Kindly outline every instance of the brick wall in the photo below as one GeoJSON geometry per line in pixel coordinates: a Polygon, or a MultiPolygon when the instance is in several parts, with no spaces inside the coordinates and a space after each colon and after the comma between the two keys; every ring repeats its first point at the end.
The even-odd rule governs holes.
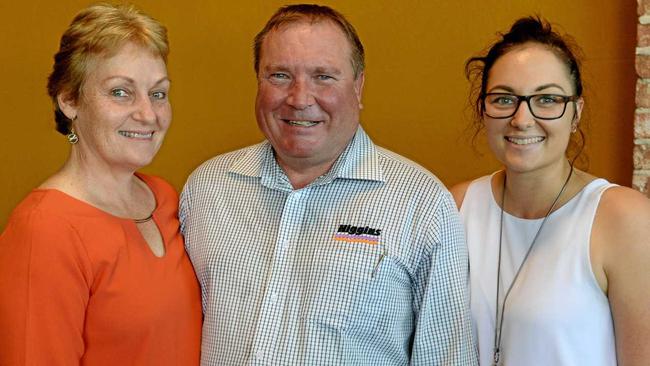
{"type": "Polygon", "coordinates": [[[636,69],[638,77],[636,88],[636,107],[634,125],[634,145],[633,160],[634,164],[633,183],[633,188],[646,193],[650,198],[650,0],[637,0],[638,6],[637,44],[636,55],[636,69]]]}

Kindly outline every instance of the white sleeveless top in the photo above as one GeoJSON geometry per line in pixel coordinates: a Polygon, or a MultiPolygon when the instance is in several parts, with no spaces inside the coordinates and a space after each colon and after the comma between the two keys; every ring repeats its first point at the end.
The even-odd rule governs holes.
{"type": "MultiPolygon", "coordinates": [[[[601,178],[590,183],[577,195],[549,216],[523,269],[507,300],[501,340],[501,365],[514,366],[583,366],[617,365],[613,324],[608,300],[600,288],[591,269],[589,247],[591,228],[602,192],[613,185],[601,178]]],[[[494,343],[496,283],[501,211],[493,196],[490,183],[492,176],[485,176],[472,182],[468,188],[460,211],[466,230],[470,261],[471,303],[474,331],[478,341],[481,366],[492,365],[494,343]]],[[[501,302],[543,219],[523,219],[504,213],[500,294],[501,302]]]]}

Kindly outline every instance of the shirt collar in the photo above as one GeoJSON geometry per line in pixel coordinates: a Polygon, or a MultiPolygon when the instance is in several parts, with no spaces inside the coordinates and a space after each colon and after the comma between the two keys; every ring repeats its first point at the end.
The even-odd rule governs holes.
{"type": "MultiPolygon", "coordinates": [[[[336,179],[367,180],[385,182],[377,153],[377,148],[360,125],[351,141],[328,172],[314,181],[308,186],[313,186],[326,184],[336,179]]],[[[276,161],[271,144],[268,140],[253,146],[230,166],[229,172],[240,175],[261,178],[261,183],[270,188],[285,190],[292,190],[289,180],[276,161]]]]}

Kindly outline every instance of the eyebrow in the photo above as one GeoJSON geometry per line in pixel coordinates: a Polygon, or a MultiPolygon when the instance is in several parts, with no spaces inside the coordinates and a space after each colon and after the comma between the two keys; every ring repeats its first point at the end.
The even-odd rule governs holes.
{"type": "Polygon", "coordinates": [[[278,64],[271,64],[264,66],[263,70],[267,72],[274,71],[288,71],[288,67],[278,64]]]}
{"type": "MultiPolygon", "coordinates": [[[[322,74],[322,73],[326,74],[341,75],[342,71],[337,68],[328,67],[324,66],[314,66],[316,67],[311,67],[307,68],[312,72],[310,73],[322,74]]],[[[292,68],[286,65],[280,64],[269,64],[262,69],[266,72],[271,72],[282,71],[291,72],[292,68]]]]}
{"type": "Polygon", "coordinates": [[[337,75],[337,76],[342,74],[342,71],[337,68],[317,67],[315,69],[314,67],[314,72],[318,74],[330,74],[337,75]]]}
{"type": "MultiPolygon", "coordinates": [[[[107,82],[115,79],[119,79],[129,82],[127,83],[135,84],[135,80],[129,77],[118,75],[116,76],[112,76],[105,79],[104,78],[104,82],[107,82]]],[[[158,85],[166,81],[171,83],[171,80],[167,77],[169,76],[164,76],[155,82],[153,85],[158,85]]]]}
{"type": "MultiPolygon", "coordinates": [[[[550,83],[548,84],[544,84],[535,88],[535,92],[543,91],[543,90],[554,87],[559,89],[564,93],[566,93],[566,90],[558,84],[554,83],[550,83]]],[[[488,92],[491,92],[496,89],[502,89],[510,93],[514,94],[514,89],[508,86],[502,85],[497,85],[489,89],[488,92]]]]}
{"type": "Polygon", "coordinates": [[[550,84],[546,84],[542,85],[535,89],[535,91],[541,91],[545,89],[552,88],[554,87],[559,89],[563,92],[566,93],[565,89],[560,86],[559,84],[553,83],[548,83],[550,84]]]}

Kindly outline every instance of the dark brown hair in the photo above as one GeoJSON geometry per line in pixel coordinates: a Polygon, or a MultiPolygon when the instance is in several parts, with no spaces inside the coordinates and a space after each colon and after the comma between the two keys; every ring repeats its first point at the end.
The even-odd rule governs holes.
{"type": "MultiPolygon", "coordinates": [[[[527,43],[539,44],[546,47],[551,51],[565,64],[574,87],[574,96],[583,97],[583,83],[580,70],[580,61],[578,56],[581,52],[572,37],[558,33],[549,22],[537,16],[530,16],[516,20],[507,33],[499,33],[500,39],[490,46],[485,56],[478,56],[470,58],[465,65],[466,76],[472,84],[472,90],[470,96],[470,102],[473,108],[474,116],[472,125],[474,130],[474,140],[483,128],[483,99],[485,95],[490,71],[497,60],[510,51],[527,43]]],[[[572,134],[567,152],[572,154],[574,160],[579,156],[585,146],[585,137],[582,127],[582,122],[578,126],[578,133],[572,134]]]]}

